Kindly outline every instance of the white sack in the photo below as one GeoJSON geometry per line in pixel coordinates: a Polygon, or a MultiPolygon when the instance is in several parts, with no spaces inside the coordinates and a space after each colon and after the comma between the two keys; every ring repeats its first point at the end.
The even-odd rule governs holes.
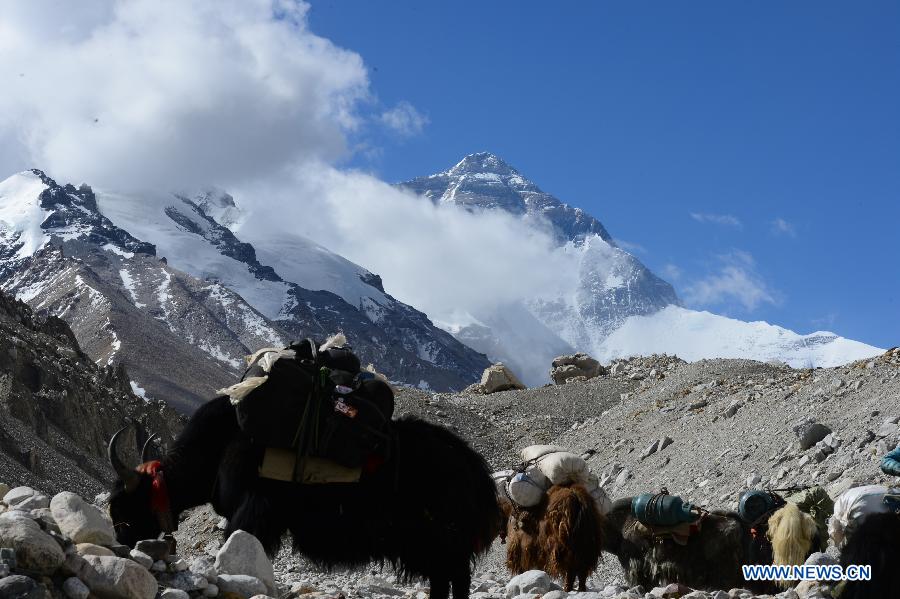
{"type": "Polygon", "coordinates": [[[900,492],[900,488],[892,490],[880,485],[871,485],[852,488],[843,493],[835,502],[834,511],[828,525],[829,535],[835,545],[840,547],[854,527],[865,517],[872,514],[889,512],[889,507],[883,502],[884,494],[900,492]]]}
{"type": "Polygon", "coordinates": [[[546,477],[555,485],[574,483],[587,484],[590,471],[584,459],[573,453],[563,451],[549,454],[539,460],[537,465],[546,477]]]}
{"type": "Polygon", "coordinates": [[[547,490],[551,484],[550,482],[537,467],[531,467],[524,472],[516,474],[509,482],[506,487],[506,491],[510,499],[518,505],[525,508],[537,505],[541,502],[547,490]]]}

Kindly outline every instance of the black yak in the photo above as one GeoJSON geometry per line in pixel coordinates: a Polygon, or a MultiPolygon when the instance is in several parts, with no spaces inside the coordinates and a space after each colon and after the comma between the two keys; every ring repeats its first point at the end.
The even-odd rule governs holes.
{"type": "Polygon", "coordinates": [[[862,519],[858,526],[849,534],[845,545],[841,551],[841,564],[845,570],[852,565],[871,565],[871,581],[847,581],[840,584],[842,588],[837,596],[841,599],[878,599],[886,597],[900,597],[900,579],[895,571],[900,561],[900,514],[888,513],[872,514],[862,519]]]}
{"type": "Polygon", "coordinates": [[[251,444],[239,429],[229,397],[222,396],[200,407],[159,464],[144,465],[136,471],[125,467],[117,455],[114,438],[110,445],[110,459],[120,478],[110,499],[110,512],[120,542],[131,546],[140,539],[155,538],[186,509],[207,503],[228,520],[226,536],[239,529],[255,534],[270,555],[277,551],[286,532],[291,534],[294,549],[322,567],[357,567],[373,562],[389,563],[402,578],[424,577],[430,579],[432,599],[447,599],[452,588],[454,599],[468,598],[473,560],[488,548],[499,531],[501,517],[495,487],[484,459],[448,429],[409,416],[393,421],[396,443],[384,461],[375,456],[365,467],[360,482],[303,485],[262,478],[257,474],[264,449],[251,444]]]}
{"type": "Polygon", "coordinates": [[[650,588],[671,583],[679,583],[695,589],[706,590],[749,588],[757,592],[777,593],[777,584],[767,581],[745,581],[741,565],[783,563],[801,564],[818,547],[815,541],[815,524],[811,517],[799,510],[792,504],[778,510],[767,521],[770,530],[751,528],[736,512],[712,511],[705,513],[698,529],[681,543],[671,538],[655,536],[632,515],[632,497],[614,501],[611,511],[603,517],[603,549],[615,555],[619,559],[629,584],[650,588]]]}
{"type": "Polygon", "coordinates": [[[580,591],[587,591],[587,578],[596,568],[601,557],[602,517],[593,498],[582,484],[552,485],[540,503],[535,507],[515,509],[509,501],[503,501],[504,512],[508,515],[506,532],[507,552],[507,566],[515,575],[530,570],[543,570],[552,576],[565,582],[565,591],[572,591],[577,578],[580,591]]]}

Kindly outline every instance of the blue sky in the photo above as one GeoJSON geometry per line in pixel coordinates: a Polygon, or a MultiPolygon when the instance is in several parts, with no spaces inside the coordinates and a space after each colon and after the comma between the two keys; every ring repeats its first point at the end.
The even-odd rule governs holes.
{"type": "Polygon", "coordinates": [[[691,306],[750,320],[762,319],[802,332],[825,329],[882,347],[900,344],[900,69],[900,4],[893,2],[532,2],[335,2],[312,0],[310,29],[363,57],[371,80],[373,112],[405,101],[428,120],[409,136],[371,126],[359,132],[350,164],[394,182],[442,170],[472,151],[496,152],[546,191],[595,215],[654,271],[668,279],[691,306]]]}

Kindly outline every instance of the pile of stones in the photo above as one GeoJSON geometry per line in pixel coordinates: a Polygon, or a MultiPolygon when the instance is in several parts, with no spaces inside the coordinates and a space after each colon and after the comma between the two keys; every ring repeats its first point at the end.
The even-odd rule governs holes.
{"type": "Polygon", "coordinates": [[[104,510],[71,492],[61,492],[51,498],[29,487],[10,488],[0,483],[0,597],[20,599],[156,599],[184,599],[203,597],[221,597],[225,599],[265,598],[278,595],[273,568],[258,539],[243,531],[234,532],[214,556],[199,556],[189,561],[171,552],[169,543],[163,539],[139,541],[133,549],[117,543],[113,524],[104,510]]]}

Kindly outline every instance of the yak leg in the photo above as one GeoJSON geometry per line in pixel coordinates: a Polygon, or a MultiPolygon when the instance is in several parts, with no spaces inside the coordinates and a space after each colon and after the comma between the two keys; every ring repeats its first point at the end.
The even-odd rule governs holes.
{"type": "Polygon", "coordinates": [[[227,539],[235,530],[243,530],[253,535],[260,541],[268,555],[272,557],[276,554],[281,545],[282,537],[287,527],[277,518],[272,516],[274,512],[268,498],[259,493],[251,492],[245,494],[243,500],[234,514],[229,520],[225,533],[227,539]]]}
{"type": "Polygon", "coordinates": [[[575,578],[575,574],[567,571],[566,576],[565,586],[564,590],[567,592],[571,592],[574,590],[575,578]]]}
{"type": "Polygon", "coordinates": [[[448,599],[450,595],[450,584],[447,578],[443,576],[434,576],[430,578],[430,599],[448,599]]]}
{"type": "Polygon", "coordinates": [[[452,585],[452,589],[453,599],[468,599],[471,582],[471,574],[467,566],[466,570],[453,577],[451,581],[452,585]]]}

